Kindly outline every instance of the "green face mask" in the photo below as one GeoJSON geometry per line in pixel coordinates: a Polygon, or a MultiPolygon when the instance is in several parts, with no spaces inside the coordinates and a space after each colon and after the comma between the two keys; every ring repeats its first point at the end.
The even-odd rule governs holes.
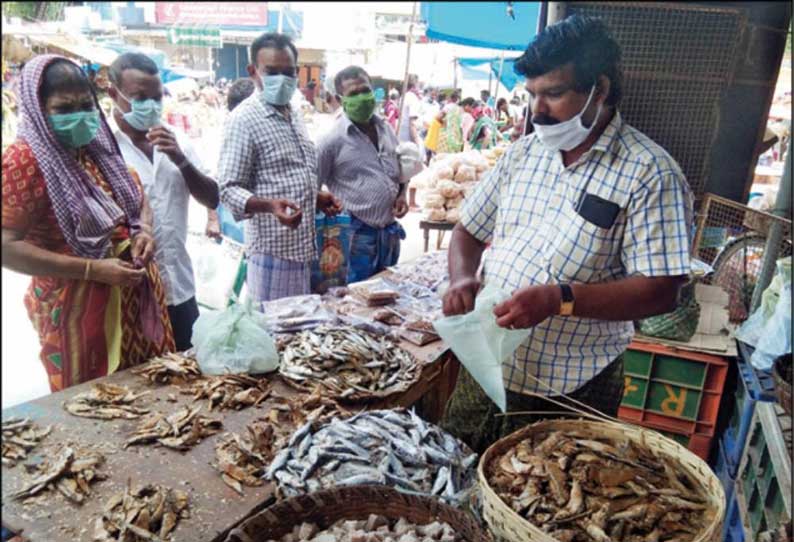
{"type": "Polygon", "coordinates": [[[66,147],[71,148],[78,148],[86,145],[92,141],[95,137],[99,127],[99,114],[96,109],[91,111],[83,111],[65,114],[57,114],[49,115],[49,122],[55,134],[57,140],[66,147]]]}
{"type": "Polygon", "coordinates": [[[342,105],[345,113],[352,122],[362,124],[367,122],[373,115],[375,108],[375,98],[373,92],[370,92],[342,98],[342,105]]]}

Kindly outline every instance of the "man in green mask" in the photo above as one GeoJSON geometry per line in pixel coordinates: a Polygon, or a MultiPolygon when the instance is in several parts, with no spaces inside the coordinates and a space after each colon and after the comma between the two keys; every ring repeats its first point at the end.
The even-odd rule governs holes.
{"type": "Polygon", "coordinates": [[[375,114],[375,98],[369,74],[360,67],[351,66],[338,72],[335,78],[335,90],[340,99],[344,113],[318,141],[318,181],[325,184],[342,202],[344,210],[350,214],[353,233],[348,269],[348,283],[362,281],[398,262],[401,239],[405,239],[405,232],[396,219],[404,217],[408,210],[405,194],[406,185],[401,183],[399,162],[396,149],[399,142],[393,130],[384,119],[375,114]]]}

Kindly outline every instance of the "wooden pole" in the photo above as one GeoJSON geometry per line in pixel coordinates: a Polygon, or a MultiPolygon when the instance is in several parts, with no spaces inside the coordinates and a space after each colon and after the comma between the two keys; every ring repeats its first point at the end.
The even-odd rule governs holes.
{"type": "Polygon", "coordinates": [[[399,113],[397,129],[396,131],[398,140],[404,117],[403,110],[409,79],[410,56],[411,52],[412,36],[415,21],[417,6],[418,2],[414,1],[412,11],[411,21],[407,38],[407,46],[405,70],[404,75],[403,86],[399,104],[399,113]]]}

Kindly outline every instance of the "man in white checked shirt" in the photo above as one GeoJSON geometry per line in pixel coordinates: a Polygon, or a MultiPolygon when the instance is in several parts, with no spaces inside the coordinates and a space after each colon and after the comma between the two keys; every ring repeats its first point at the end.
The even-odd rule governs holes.
{"type": "MultiPolygon", "coordinates": [[[[503,366],[508,412],[553,411],[559,408],[543,397],[566,394],[611,416],[615,415],[623,393],[622,354],[633,336],[633,321],[674,310],[679,289],[689,275],[692,196],[680,168],[664,149],[623,121],[617,107],[621,96],[620,49],[601,21],[574,15],[540,32],[516,63],[516,71],[527,77],[534,132],[515,142],[467,200],[451,240],[449,255],[450,286],[444,297],[444,313],[450,315],[470,312],[481,283],[495,284],[513,296],[493,309],[499,326],[527,330],[527,339],[503,366]]],[[[538,418],[534,416],[496,417],[497,409],[463,369],[442,425],[480,451],[495,440],[538,418]]]]}
{"type": "Polygon", "coordinates": [[[250,77],[261,82],[256,92],[240,104],[229,116],[225,126],[218,170],[221,201],[232,213],[236,221],[247,219],[245,237],[248,271],[247,282],[249,295],[258,302],[310,293],[310,262],[316,258],[315,208],[334,215],[340,211],[340,204],[331,194],[319,191],[316,170],[316,153],[299,113],[289,105],[297,85],[297,48],[286,35],[266,33],[257,38],[251,46],[251,64],[248,69],[250,77]]]}

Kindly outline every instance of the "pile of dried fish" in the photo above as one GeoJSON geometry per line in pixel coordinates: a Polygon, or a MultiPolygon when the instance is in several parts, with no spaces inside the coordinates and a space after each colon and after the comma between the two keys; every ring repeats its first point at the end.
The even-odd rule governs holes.
{"type": "Polygon", "coordinates": [[[209,411],[216,407],[222,409],[232,409],[239,410],[251,406],[257,406],[269,397],[271,392],[269,380],[259,379],[246,375],[222,375],[209,377],[196,384],[194,400],[208,399],[209,411]]]}
{"type": "Polygon", "coordinates": [[[133,373],[141,375],[153,383],[160,384],[165,384],[183,382],[189,381],[201,376],[201,372],[195,359],[175,353],[166,353],[164,356],[155,358],[144,365],[132,369],[133,373]]]}
{"type": "Polygon", "coordinates": [[[320,530],[315,524],[305,523],[295,526],[292,532],[277,540],[271,540],[267,542],[382,542],[386,541],[405,542],[463,542],[463,539],[457,536],[453,528],[448,523],[438,521],[424,525],[416,525],[402,518],[394,522],[383,516],[372,514],[365,520],[339,520],[326,530],[320,530]]]}
{"type": "Polygon", "coordinates": [[[51,460],[45,459],[38,464],[26,465],[27,469],[37,475],[25,488],[14,494],[14,498],[21,499],[31,497],[46,489],[55,489],[75,503],[82,503],[87,496],[91,494],[89,484],[96,480],[102,480],[107,478],[96,470],[104,461],[104,456],[95,452],[77,451],[66,445],[51,460]]]}
{"type": "Polygon", "coordinates": [[[166,417],[160,413],[153,413],[141,421],[134,435],[125,442],[124,447],[132,445],[156,442],[163,446],[182,451],[187,450],[199,442],[204,438],[220,431],[222,424],[221,420],[212,419],[198,414],[201,407],[194,408],[184,407],[166,417]]]}
{"type": "Polygon", "coordinates": [[[455,438],[410,412],[401,409],[364,412],[345,420],[336,419],[314,432],[310,422],[294,432],[287,446],[274,457],[266,473],[266,478],[278,481],[280,490],[288,496],[335,486],[373,483],[393,486],[398,490],[427,495],[436,495],[455,505],[462,503],[471,487],[477,456],[455,438]]]}
{"type": "Polygon", "coordinates": [[[390,269],[394,276],[401,281],[414,283],[436,291],[439,285],[443,283],[448,277],[447,268],[447,251],[438,251],[433,253],[425,254],[410,263],[399,265],[390,269]]]}
{"type": "Polygon", "coordinates": [[[492,488],[514,510],[533,524],[561,542],[651,542],[668,541],[685,542],[693,540],[715,512],[708,507],[702,487],[667,458],[657,456],[627,440],[617,442],[574,431],[541,432],[521,442],[487,466],[486,475],[492,488]]]}
{"type": "Polygon", "coordinates": [[[341,398],[367,397],[374,395],[385,395],[407,389],[418,377],[418,367],[414,357],[385,336],[378,336],[358,329],[336,327],[305,331],[297,334],[282,351],[280,373],[289,380],[300,385],[320,383],[341,398]]]}
{"type": "Polygon", "coordinates": [[[96,519],[94,537],[95,542],[154,542],[167,540],[180,519],[189,519],[188,500],[187,492],[152,485],[146,485],[134,491],[130,489],[129,484],[124,493],[113,495],[104,508],[102,516],[96,519]]]}
{"type": "Polygon", "coordinates": [[[23,419],[12,418],[2,422],[2,464],[6,466],[13,466],[17,460],[26,459],[29,452],[37,446],[41,440],[50,433],[52,425],[37,431],[37,426],[27,418],[23,419]]]}
{"type": "Polygon", "coordinates": [[[104,419],[113,419],[117,418],[134,419],[146,414],[149,410],[133,406],[132,403],[138,398],[151,392],[134,393],[126,387],[107,383],[99,383],[93,385],[90,390],[76,395],[64,403],[64,408],[71,414],[82,417],[104,419]]]}
{"type": "Polygon", "coordinates": [[[311,394],[289,397],[273,394],[273,404],[268,415],[271,423],[281,426],[285,425],[295,428],[303,425],[307,422],[316,423],[326,423],[336,417],[345,418],[353,413],[344,408],[331,398],[327,397],[324,392],[324,388],[317,384],[311,394]]]}
{"type": "Polygon", "coordinates": [[[287,435],[283,434],[278,438],[271,422],[257,420],[246,426],[246,435],[241,437],[237,434],[226,434],[217,441],[215,449],[216,457],[216,468],[220,471],[223,481],[242,496],[242,485],[251,486],[259,486],[263,484],[261,477],[278,449],[285,443],[287,435]]]}

